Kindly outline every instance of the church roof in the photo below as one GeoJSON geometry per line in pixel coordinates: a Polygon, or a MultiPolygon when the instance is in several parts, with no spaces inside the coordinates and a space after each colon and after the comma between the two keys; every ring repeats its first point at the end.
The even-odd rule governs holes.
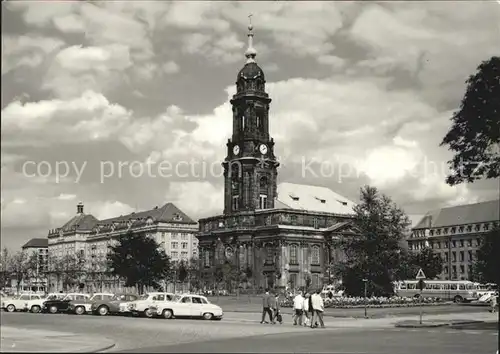
{"type": "Polygon", "coordinates": [[[22,246],[22,249],[31,248],[47,248],[48,246],[48,239],[46,238],[34,238],[30,240],[27,243],[22,246]]]}
{"type": "Polygon", "coordinates": [[[262,69],[259,67],[257,63],[253,62],[249,62],[244,65],[244,66],[240,71],[237,78],[238,80],[243,76],[246,78],[255,78],[259,76],[263,79],[265,79],[264,73],[262,69]]]}
{"type": "Polygon", "coordinates": [[[431,211],[426,214],[423,217],[414,228],[415,229],[442,227],[478,223],[484,222],[499,221],[500,219],[500,199],[478,203],[449,207],[431,211]]]}
{"type": "Polygon", "coordinates": [[[353,214],[353,208],[356,204],[348,199],[336,193],[330,189],[325,187],[288,183],[280,183],[278,186],[278,203],[275,204],[275,208],[282,208],[282,204],[288,208],[340,214],[353,214]]]}

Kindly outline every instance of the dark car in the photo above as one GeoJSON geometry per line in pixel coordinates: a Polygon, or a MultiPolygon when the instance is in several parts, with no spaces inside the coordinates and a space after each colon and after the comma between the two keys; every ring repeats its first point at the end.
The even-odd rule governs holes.
{"type": "Polygon", "coordinates": [[[91,310],[92,314],[97,314],[103,316],[110,314],[127,314],[131,312],[128,307],[128,303],[139,299],[139,296],[134,294],[115,294],[112,299],[108,300],[103,300],[94,302],[91,306],[91,310]]]}
{"type": "Polygon", "coordinates": [[[61,299],[47,300],[43,304],[42,312],[49,313],[67,312],[71,301],[80,300],[86,300],[90,298],[89,294],[73,293],[69,293],[65,297],[61,299]]]}

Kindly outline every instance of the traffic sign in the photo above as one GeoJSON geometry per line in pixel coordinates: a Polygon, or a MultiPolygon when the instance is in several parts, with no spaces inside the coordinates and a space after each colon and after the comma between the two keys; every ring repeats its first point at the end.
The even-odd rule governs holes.
{"type": "Polygon", "coordinates": [[[420,268],[416,276],[416,280],[425,279],[426,279],[426,277],[422,269],[423,268],[420,268]]]}

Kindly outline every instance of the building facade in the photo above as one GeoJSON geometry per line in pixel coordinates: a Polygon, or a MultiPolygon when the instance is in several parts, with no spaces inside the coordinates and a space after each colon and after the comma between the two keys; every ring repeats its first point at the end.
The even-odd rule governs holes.
{"type": "MultiPolygon", "coordinates": [[[[62,259],[67,256],[73,256],[84,260],[86,277],[82,280],[89,288],[104,289],[115,289],[121,287],[121,283],[115,279],[105,276],[105,263],[109,247],[115,243],[122,236],[131,232],[154,238],[170,257],[172,261],[190,260],[192,258],[198,258],[197,223],[171,203],[148,210],[103,220],[99,220],[92,215],[84,213],[84,207],[81,202],[77,207],[77,214],[61,227],[50,231],[48,235],[48,251],[51,258],[62,259]]],[[[62,284],[51,276],[51,288],[61,289],[62,284]]]]}
{"type": "Polygon", "coordinates": [[[46,292],[48,283],[47,279],[48,253],[48,238],[33,238],[22,246],[23,258],[29,263],[29,271],[18,287],[16,283],[11,286],[22,291],[46,292]]]}
{"type": "Polygon", "coordinates": [[[200,259],[202,268],[207,273],[205,279],[209,279],[209,274],[218,264],[229,263],[241,270],[250,269],[252,276],[252,287],[301,287],[309,281],[311,286],[318,286],[330,281],[330,275],[325,276],[325,270],[342,257],[336,243],[340,238],[357,234],[352,225],[354,203],[327,188],[287,183],[277,184],[278,164],[274,150],[275,143],[269,131],[271,97],[265,91],[265,74],[255,61],[257,54],[252,44],[253,38],[252,26],[249,26],[249,45],[245,55],[248,60],[237,76],[236,87],[237,91],[231,100],[233,132],[226,145],[227,155],[222,164],[224,168],[224,206],[222,215],[199,220],[200,259]]]}
{"type": "Polygon", "coordinates": [[[418,251],[428,246],[443,259],[443,271],[439,277],[443,280],[473,280],[473,265],[476,258],[476,253],[481,244],[484,235],[500,224],[500,200],[494,200],[485,202],[446,208],[428,212],[412,230],[408,243],[409,250],[418,251]]]}

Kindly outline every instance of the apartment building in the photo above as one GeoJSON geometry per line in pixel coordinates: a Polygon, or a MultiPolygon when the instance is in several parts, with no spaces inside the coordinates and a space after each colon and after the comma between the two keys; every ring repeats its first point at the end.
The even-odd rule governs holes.
{"type": "Polygon", "coordinates": [[[445,208],[428,212],[412,230],[408,243],[409,250],[419,251],[425,247],[429,247],[442,258],[444,264],[442,273],[439,278],[443,280],[472,280],[473,272],[473,265],[476,258],[476,253],[481,244],[484,235],[500,224],[500,199],[491,201],[445,208]]]}

